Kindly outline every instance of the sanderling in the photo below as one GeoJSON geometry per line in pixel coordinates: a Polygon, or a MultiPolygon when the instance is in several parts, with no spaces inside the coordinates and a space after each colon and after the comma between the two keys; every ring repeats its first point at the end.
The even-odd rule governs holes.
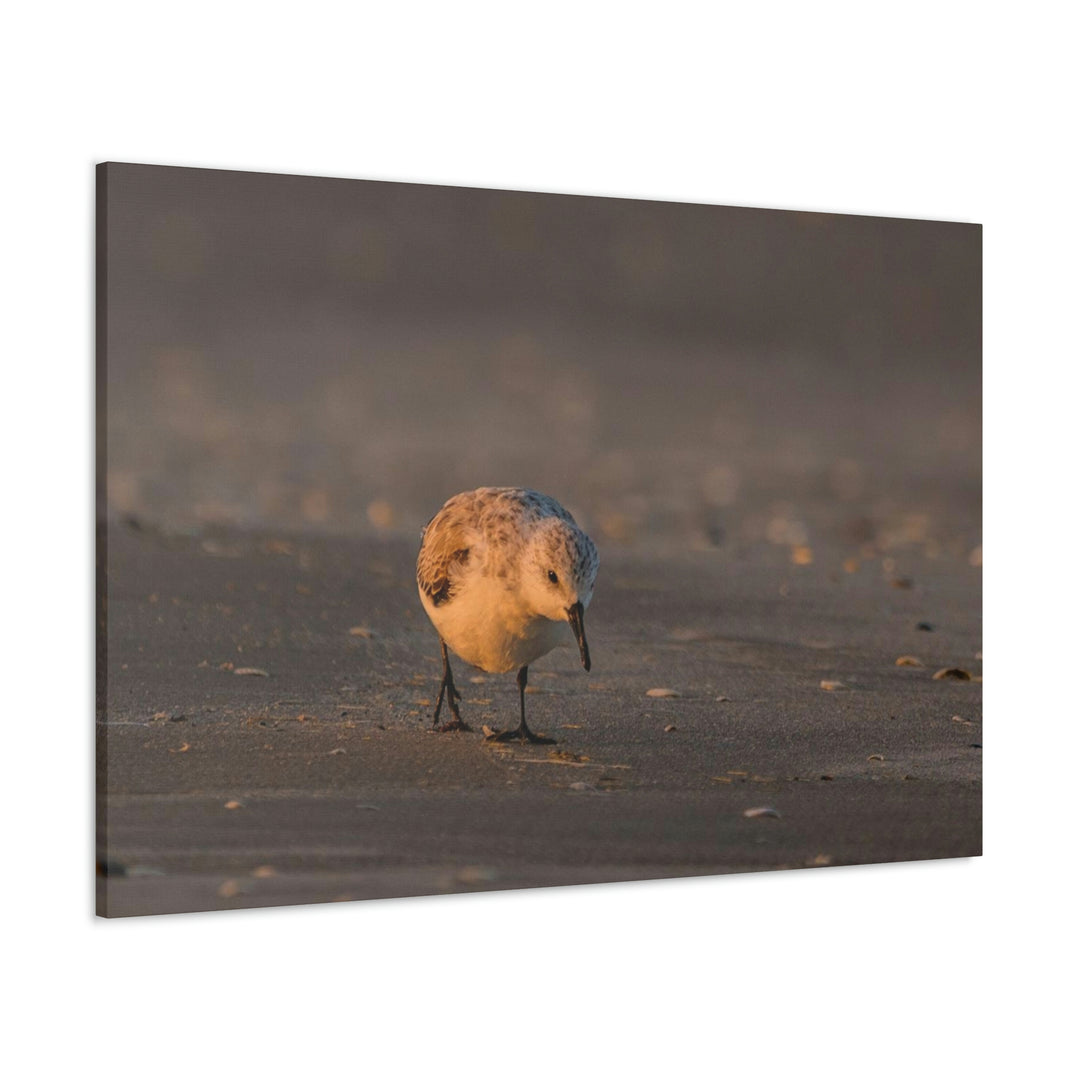
{"type": "Polygon", "coordinates": [[[534,735],[526,725],[524,700],[529,665],[566,639],[566,625],[573,631],[586,672],[591,666],[583,615],[592,597],[599,561],[594,544],[558,501],[524,488],[482,488],[452,496],[426,526],[417,562],[417,579],[421,601],[440,638],[444,670],[432,725],[439,731],[470,730],[461,718],[447,649],[486,672],[501,673],[516,669],[521,711],[518,729],[489,736],[500,739],[517,738],[534,742],[554,742],[534,735]],[[439,715],[446,699],[454,720],[439,727],[439,715]]]}

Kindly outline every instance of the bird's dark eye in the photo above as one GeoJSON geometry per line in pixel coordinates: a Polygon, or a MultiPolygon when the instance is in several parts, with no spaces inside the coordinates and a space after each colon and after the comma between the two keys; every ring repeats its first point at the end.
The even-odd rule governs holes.
{"type": "Polygon", "coordinates": [[[558,584],[558,576],[554,570],[548,570],[548,578],[550,582],[554,584],[558,584]]]}

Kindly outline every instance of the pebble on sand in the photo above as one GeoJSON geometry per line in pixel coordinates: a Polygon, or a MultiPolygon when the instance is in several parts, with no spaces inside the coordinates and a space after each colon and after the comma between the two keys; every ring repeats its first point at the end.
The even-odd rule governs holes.
{"type": "Polygon", "coordinates": [[[680,696],[679,692],[668,688],[653,688],[646,691],[646,696],[653,698],[676,698],[680,696]]]}
{"type": "Polygon", "coordinates": [[[838,680],[822,680],[820,683],[820,689],[828,691],[833,691],[845,689],[845,684],[838,680]]]}

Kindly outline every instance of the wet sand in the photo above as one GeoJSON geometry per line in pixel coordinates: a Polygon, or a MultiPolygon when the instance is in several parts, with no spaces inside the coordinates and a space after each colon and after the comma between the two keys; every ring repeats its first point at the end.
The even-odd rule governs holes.
{"type": "Polygon", "coordinates": [[[601,545],[602,569],[587,624],[594,669],[585,675],[572,648],[560,649],[530,669],[529,724],[558,740],[556,747],[490,744],[478,730],[517,722],[513,676],[482,676],[459,661],[454,669],[474,734],[433,734],[429,723],[440,670],[437,640],[418,603],[413,578],[415,541],[403,535],[346,537],[222,531],[166,535],[144,521],[116,522],[109,529],[106,694],[99,713],[99,913],[120,916],[978,855],[981,849],[981,572],[959,541],[937,552],[909,545],[887,562],[832,530],[806,555],[767,541],[690,549],[601,545]],[[932,678],[942,668],[963,668],[972,680],[932,678]],[[896,666],[902,655],[916,656],[922,666],[896,666]],[[649,697],[659,687],[679,696],[649,697]]]}

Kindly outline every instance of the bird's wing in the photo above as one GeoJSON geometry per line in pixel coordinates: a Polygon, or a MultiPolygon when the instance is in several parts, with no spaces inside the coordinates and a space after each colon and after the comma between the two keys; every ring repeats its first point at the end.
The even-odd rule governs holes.
{"type": "Polygon", "coordinates": [[[467,526],[466,507],[451,499],[426,526],[417,562],[417,581],[420,589],[437,607],[450,601],[470,556],[470,551],[478,538],[474,530],[467,526]]]}

